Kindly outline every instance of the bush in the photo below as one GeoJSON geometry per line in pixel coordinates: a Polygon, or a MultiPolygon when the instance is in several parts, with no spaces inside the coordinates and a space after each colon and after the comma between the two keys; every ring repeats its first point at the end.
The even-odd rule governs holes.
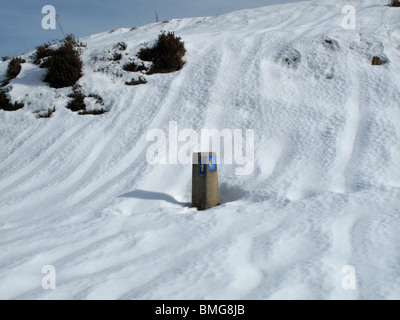
{"type": "Polygon", "coordinates": [[[400,0],[390,0],[389,5],[389,6],[394,7],[400,7],[400,0]]]}
{"type": "Polygon", "coordinates": [[[103,114],[107,112],[106,110],[102,108],[103,109],[98,110],[94,110],[88,111],[87,110],[81,111],[77,114],[82,115],[99,115],[103,114]]]}
{"type": "Polygon", "coordinates": [[[174,72],[179,70],[183,67],[184,63],[182,59],[185,54],[186,50],[182,41],[180,37],[175,36],[174,32],[161,32],[155,45],[151,48],[143,48],[139,51],[138,56],[141,60],[148,61],[153,63],[148,73],[148,74],[161,73],[167,73],[174,72]]]}
{"type": "Polygon", "coordinates": [[[7,71],[6,76],[8,81],[17,77],[20,72],[22,67],[21,66],[22,63],[26,63],[24,62],[26,61],[18,57],[11,59],[11,61],[9,62],[7,71]]]}
{"type": "Polygon", "coordinates": [[[24,105],[25,104],[16,102],[12,104],[10,100],[7,96],[5,92],[2,90],[0,90],[0,109],[7,111],[14,111],[20,109],[24,107],[24,105]]]}
{"type": "Polygon", "coordinates": [[[125,84],[129,86],[133,86],[142,84],[146,84],[147,82],[147,80],[141,76],[137,79],[139,80],[133,80],[133,79],[129,82],[125,82],[125,84]]]}
{"type": "Polygon", "coordinates": [[[70,98],[73,98],[73,100],[72,100],[68,103],[67,108],[74,112],[85,110],[86,110],[86,106],[84,102],[85,96],[82,92],[75,90],[74,90],[73,94],[69,95],[70,98]]]}
{"type": "Polygon", "coordinates": [[[3,58],[2,56],[2,61],[4,62],[9,60],[12,59],[8,56],[4,56],[3,58]]]}
{"type": "Polygon", "coordinates": [[[115,52],[115,53],[113,54],[112,61],[118,61],[122,59],[122,54],[120,53],[115,52]]]}
{"type": "Polygon", "coordinates": [[[72,86],[79,80],[82,75],[82,69],[83,63],[80,57],[80,52],[75,47],[79,44],[72,35],[69,35],[63,40],[63,44],[56,50],[52,51],[45,63],[45,67],[47,67],[48,71],[44,79],[44,81],[49,83],[52,88],[60,88],[72,86]]]}
{"type": "MultiPolygon", "coordinates": [[[[108,112],[103,108],[95,110],[86,110],[86,104],[83,102],[86,97],[82,92],[75,88],[73,93],[69,95],[69,97],[74,99],[68,103],[67,108],[74,112],[78,112],[79,111],[78,115],[100,115],[106,112],[108,112]]],[[[96,104],[104,105],[102,97],[96,94],[90,94],[88,97],[94,98],[96,100],[96,104]]]]}
{"type": "Polygon", "coordinates": [[[148,68],[143,64],[139,65],[138,65],[136,69],[136,72],[144,71],[148,71],[148,68]]]}
{"type": "Polygon", "coordinates": [[[137,66],[135,62],[130,62],[126,64],[121,68],[124,70],[128,72],[134,72],[145,71],[149,70],[142,64],[137,66]]]}
{"type": "MultiPolygon", "coordinates": [[[[50,54],[54,51],[49,48],[51,44],[52,43],[45,43],[41,45],[36,47],[36,50],[33,56],[33,63],[38,65],[44,62],[42,60],[48,57],[52,55],[50,54]]],[[[46,67],[42,65],[41,65],[41,67],[46,67]]]]}
{"type": "Polygon", "coordinates": [[[97,104],[99,104],[104,105],[103,100],[101,96],[97,94],[89,94],[88,97],[93,98],[95,99],[97,104]]]}
{"type": "Polygon", "coordinates": [[[122,51],[125,51],[127,48],[127,44],[124,42],[120,42],[118,43],[114,46],[114,50],[115,49],[122,51]]]}
{"type": "Polygon", "coordinates": [[[56,109],[54,106],[52,109],[48,109],[47,111],[43,113],[39,113],[37,116],[37,118],[50,118],[52,115],[56,110],[56,109]]]}

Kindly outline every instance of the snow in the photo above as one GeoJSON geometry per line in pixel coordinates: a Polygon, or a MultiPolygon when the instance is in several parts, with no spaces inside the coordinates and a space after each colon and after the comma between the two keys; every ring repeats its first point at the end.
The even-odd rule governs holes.
{"type": "MultiPolygon", "coordinates": [[[[215,17],[183,19],[98,34],[80,40],[88,45],[83,49],[84,75],[79,82],[85,94],[101,95],[107,114],[81,116],[65,108],[71,88],[53,89],[41,81],[45,71],[30,63],[24,63],[20,75],[7,86],[13,101],[25,101],[25,107],[15,112],[0,111],[0,299],[400,299],[400,293],[400,107],[400,32],[399,9],[384,6],[385,1],[310,1],[239,11],[215,17]],[[189,127],[199,134],[202,129],[253,129],[255,141],[254,170],[251,175],[237,175],[238,163],[218,166],[222,205],[206,211],[191,208],[191,164],[150,165],[146,159],[148,131],[157,127],[167,133],[170,121],[177,121],[178,131],[189,127]],[[144,42],[154,43],[160,30],[173,31],[185,41],[185,68],[175,73],[146,76],[147,85],[125,86],[124,82],[141,75],[124,72],[121,66],[137,53],[144,42]],[[345,30],[341,28],[342,8],[346,3],[356,7],[357,30],[345,30]],[[43,290],[41,269],[50,264],[56,269],[56,290],[43,290]],[[343,267],[353,265],[356,273],[356,290],[342,288],[343,267]],[[120,41],[129,45],[120,63],[108,61],[120,41]],[[54,107],[56,111],[50,119],[37,119],[35,112],[54,107]],[[389,61],[381,66],[371,66],[372,55],[382,55],[389,61]]],[[[0,78],[4,80],[7,63],[1,62],[0,78]]],[[[90,109],[97,107],[94,98],[86,98],[90,109]]]]}

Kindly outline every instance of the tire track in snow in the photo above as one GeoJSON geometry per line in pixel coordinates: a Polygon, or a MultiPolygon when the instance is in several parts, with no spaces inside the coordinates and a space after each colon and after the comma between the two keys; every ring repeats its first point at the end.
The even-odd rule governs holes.
{"type": "Polygon", "coordinates": [[[356,192],[373,187],[378,187],[387,182],[379,177],[390,167],[394,157],[392,149],[398,142],[398,135],[396,131],[396,125],[390,115],[397,108],[396,103],[390,100],[391,85],[387,86],[383,85],[380,81],[384,67],[370,66],[370,70],[360,70],[358,74],[359,82],[362,78],[363,82],[358,84],[359,99],[358,97],[359,110],[352,118],[359,116],[357,133],[352,150],[344,175],[346,180],[346,190],[349,192],[356,192]],[[377,107],[379,105],[386,107],[377,107]]]}
{"type": "Polygon", "coordinates": [[[355,75],[353,73],[349,82],[352,87],[351,90],[351,95],[344,107],[346,111],[346,121],[342,133],[338,138],[338,144],[336,157],[334,166],[333,167],[333,173],[332,189],[334,192],[345,193],[349,190],[348,180],[347,179],[349,167],[348,166],[354,156],[354,152],[356,152],[356,145],[358,141],[358,137],[361,119],[360,108],[360,89],[359,74],[355,75]]]}
{"type": "Polygon", "coordinates": [[[400,271],[399,267],[400,257],[400,248],[399,243],[396,239],[400,225],[400,213],[397,202],[392,200],[398,199],[400,194],[399,190],[394,190],[387,194],[382,204],[375,203],[372,198],[365,194],[360,193],[360,198],[363,202],[358,202],[357,208],[360,212],[360,218],[355,225],[352,231],[352,243],[354,251],[352,257],[352,261],[356,269],[357,283],[357,289],[360,295],[360,299],[398,299],[400,295],[399,287],[400,283],[400,271]],[[385,206],[381,205],[385,202],[385,206]]]}
{"type": "MultiPolygon", "coordinates": [[[[60,197],[60,201],[65,200],[65,195],[70,194],[70,191],[76,191],[76,185],[83,187],[92,182],[104,174],[104,170],[109,170],[119,165],[119,159],[115,160],[115,156],[121,154],[117,152],[111,152],[116,145],[123,141],[130,125],[135,122],[135,118],[140,114],[153,114],[150,112],[142,112],[135,110],[130,110],[133,106],[129,103],[115,101],[113,108],[122,109],[119,113],[115,113],[111,118],[103,121],[105,128],[101,131],[105,135],[99,137],[104,140],[100,144],[91,146],[88,150],[85,140],[90,139],[90,135],[96,135],[96,132],[90,129],[86,130],[81,143],[76,143],[73,154],[77,153],[84,155],[76,163],[73,167],[73,171],[67,175],[58,179],[63,181],[63,183],[55,183],[55,189],[52,185],[51,191],[60,197]]],[[[124,152],[131,150],[135,145],[135,138],[131,144],[131,140],[125,140],[125,143],[130,143],[130,148],[123,148],[124,152]]],[[[139,130],[139,133],[142,127],[136,127],[137,129],[133,134],[134,137],[139,130]]],[[[141,103],[140,106],[146,105],[146,103],[141,103]]],[[[168,86],[164,89],[168,92],[168,86]]]]}
{"type": "MultiPolygon", "coordinates": [[[[49,128],[50,124],[48,123],[36,123],[35,129],[29,130],[25,130],[16,136],[16,139],[25,140],[17,144],[17,146],[14,145],[13,149],[4,159],[1,163],[2,167],[0,171],[3,177],[7,177],[7,175],[13,175],[15,166],[16,170],[20,170],[22,166],[31,164],[31,159],[39,155],[47,150],[47,148],[51,148],[52,143],[48,143],[48,145],[41,149],[37,150],[37,145],[42,146],[44,141],[48,140],[49,134],[52,130],[49,128]],[[23,150],[23,153],[33,154],[35,156],[29,157],[21,157],[22,153],[22,148],[27,145],[27,149],[23,150]],[[10,174],[4,175],[9,172],[11,172],[10,174]]],[[[53,137],[52,141],[60,139],[65,132],[65,131],[61,132],[57,132],[56,137],[53,137]]],[[[9,140],[9,145],[14,141],[9,140]]],[[[69,133],[68,135],[69,137],[74,133],[69,133]]],[[[28,121],[37,121],[29,119],[28,121]]]]}
{"type": "MultiPolygon", "coordinates": [[[[113,172],[121,170],[121,164],[129,162],[130,157],[133,164],[135,157],[131,156],[136,152],[135,148],[138,142],[139,144],[141,139],[136,137],[136,133],[144,126],[148,125],[155,113],[150,110],[146,113],[143,109],[142,112],[135,110],[135,112],[128,110],[120,113],[120,119],[115,124],[111,131],[105,134],[106,141],[97,156],[93,156],[93,164],[90,166],[92,154],[86,155],[87,170],[81,174],[76,175],[69,183],[62,185],[58,193],[62,196],[61,203],[71,203],[71,198],[80,194],[83,190],[87,189],[93,184],[98,185],[100,180],[106,180],[113,172]],[[126,139],[126,128],[134,124],[138,114],[142,114],[141,123],[141,127],[137,127],[137,130],[130,133],[132,140],[126,139]],[[117,145],[121,147],[119,152],[109,152],[117,145]],[[146,114],[146,118],[142,117],[146,114]]],[[[154,109],[158,110],[163,102],[153,101],[149,101],[145,102],[141,99],[138,104],[141,106],[150,105],[154,105],[154,109]]],[[[164,88],[164,92],[168,91],[169,86],[164,88]]],[[[150,99],[144,97],[145,101],[150,99]]],[[[104,196],[102,193],[98,196],[104,196]]]]}
{"type": "MultiPolygon", "coordinates": [[[[147,132],[144,132],[138,140],[138,145],[125,154],[119,159],[117,168],[109,171],[105,176],[103,172],[101,180],[87,179],[87,182],[80,186],[78,191],[70,196],[78,199],[72,202],[69,196],[63,202],[72,207],[80,203],[80,201],[85,201],[93,195],[97,198],[104,195],[103,191],[107,190],[109,193],[111,188],[121,189],[125,187],[124,181],[132,179],[132,174],[136,179],[134,180],[139,180],[148,173],[149,168],[145,157],[145,149],[147,146],[145,139],[147,132]]],[[[166,112],[171,108],[166,108],[173,95],[179,98],[181,91],[168,90],[175,85],[176,81],[182,82],[179,77],[185,77],[188,71],[184,68],[178,76],[174,75],[170,75],[173,79],[163,92],[159,92],[157,96],[163,100],[156,104],[160,107],[154,108],[152,112],[148,113],[147,122],[143,119],[141,122],[145,122],[148,128],[157,127],[160,123],[164,121],[166,116],[170,116],[166,112]]],[[[215,80],[215,73],[211,73],[208,82],[209,89],[215,80]]],[[[218,54],[216,51],[217,56],[211,61],[219,61],[218,54]]],[[[199,97],[204,102],[204,96],[200,94],[199,97]]],[[[143,102],[142,105],[150,105],[143,102]]],[[[206,65],[205,68],[211,68],[206,65]]],[[[203,90],[200,87],[198,91],[203,90]]],[[[127,190],[121,190],[122,193],[127,190]]],[[[210,72],[204,71],[208,74],[210,72]]]]}
{"type": "Polygon", "coordinates": [[[63,153],[59,151],[69,145],[74,145],[73,139],[78,133],[88,129],[87,123],[79,126],[74,130],[70,128],[60,132],[54,135],[52,132],[53,126],[46,127],[45,131],[41,137],[44,139],[44,143],[39,139],[35,138],[34,141],[29,142],[29,147],[32,152],[27,151],[25,150],[24,154],[19,153],[14,155],[26,159],[26,164],[23,168],[19,167],[18,174],[8,175],[11,178],[2,180],[1,190],[10,189],[17,187],[22,183],[24,183],[33,178],[55,158],[59,158],[63,153]],[[33,158],[35,161],[35,166],[30,165],[33,158]],[[51,138],[50,139],[45,139],[46,136],[51,138]],[[27,152],[28,157],[24,156],[27,152]]]}
{"type": "MultiPolygon", "coordinates": [[[[66,124],[60,136],[66,131],[71,132],[60,140],[57,135],[53,137],[52,142],[49,148],[52,152],[46,152],[38,164],[15,183],[17,188],[21,188],[21,185],[27,184],[31,186],[31,184],[35,185],[35,192],[26,194],[22,197],[27,201],[38,196],[49,196],[48,190],[52,194],[59,189],[64,187],[72,180],[77,179],[93,166],[92,160],[96,160],[96,154],[99,157],[107,151],[103,150],[109,146],[114,135],[108,133],[105,136],[107,143],[93,144],[89,144],[84,141],[91,140],[91,136],[96,136],[100,133],[99,138],[102,132],[107,132],[109,127],[113,133],[119,129],[111,124],[115,123],[115,117],[125,119],[125,123],[120,120],[116,121],[125,125],[129,122],[124,113],[112,113],[108,119],[102,118],[92,119],[88,125],[85,118],[80,116],[78,123],[86,123],[81,125],[74,126],[78,128],[66,130],[67,124],[66,124]],[[54,177],[54,172],[60,172],[59,164],[62,164],[63,177],[58,176],[54,177]],[[99,120],[105,126],[103,130],[94,130],[98,125],[99,120]],[[64,162],[58,160],[64,158],[64,162]]],[[[46,134],[51,136],[52,127],[48,127],[46,134]]],[[[36,148],[34,142],[32,148],[36,148]]],[[[70,115],[71,118],[77,115],[70,115]]]]}
{"type": "MultiPolygon", "coordinates": [[[[78,129],[74,130],[70,129],[72,133],[60,141],[57,141],[51,145],[52,152],[45,158],[29,173],[24,177],[19,180],[21,184],[35,185],[34,192],[29,192],[23,195],[24,201],[31,203],[32,199],[38,198],[39,203],[43,198],[48,198],[50,194],[54,195],[60,188],[62,189],[68,186],[69,181],[79,179],[88,170],[92,167],[93,160],[96,160],[96,156],[104,152],[107,145],[103,143],[97,144],[86,143],[87,140],[93,141],[97,140],[89,137],[97,136],[102,131],[92,130],[98,126],[98,121],[105,122],[105,117],[98,119],[93,119],[90,123],[83,126],[78,126],[78,129]],[[63,172],[62,176],[58,175],[54,176],[54,172],[63,172]],[[58,161],[61,159],[65,161],[58,161]]],[[[106,137],[108,142],[112,139],[113,135],[109,133],[106,137]]],[[[112,116],[116,116],[126,119],[123,115],[117,113],[112,116]]],[[[23,186],[18,185],[17,190],[23,188],[23,186]]],[[[79,119],[84,122],[84,117],[79,119]]],[[[119,129],[114,127],[114,132],[119,129]]],[[[104,131],[108,128],[106,125],[104,131]]]]}

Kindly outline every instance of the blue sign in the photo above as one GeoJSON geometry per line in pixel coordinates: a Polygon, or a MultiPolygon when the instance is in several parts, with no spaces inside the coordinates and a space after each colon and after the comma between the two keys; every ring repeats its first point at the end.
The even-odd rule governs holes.
{"type": "Polygon", "coordinates": [[[216,157],[214,156],[209,156],[209,162],[208,160],[209,169],[207,170],[212,171],[216,171],[216,157]]]}
{"type": "Polygon", "coordinates": [[[199,171],[200,175],[205,175],[207,170],[207,165],[208,167],[208,171],[216,171],[216,156],[208,156],[208,160],[207,157],[205,159],[201,159],[199,166],[199,171]]]}
{"type": "Polygon", "coordinates": [[[206,173],[206,164],[200,164],[199,167],[200,171],[200,175],[205,175],[206,173]]]}

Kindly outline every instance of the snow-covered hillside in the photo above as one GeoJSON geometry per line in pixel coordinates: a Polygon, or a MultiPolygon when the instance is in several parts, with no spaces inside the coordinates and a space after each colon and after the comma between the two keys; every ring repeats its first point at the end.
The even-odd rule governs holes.
{"type": "MultiPolygon", "coordinates": [[[[88,45],[83,51],[84,75],[79,82],[85,94],[100,95],[108,112],[102,115],[78,115],[65,108],[71,88],[53,89],[41,81],[46,70],[30,63],[23,64],[21,73],[7,86],[13,99],[25,102],[24,108],[14,112],[0,112],[0,299],[388,299],[400,299],[400,8],[384,7],[385,1],[365,1],[311,1],[240,11],[215,17],[174,20],[94,35],[80,40],[88,45]],[[237,175],[238,164],[218,166],[222,205],[204,212],[191,207],[191,164],[148,164],[146,153],[151,143],[145,140],[149,130],[157,128],[168,134],[170,121],[176,121],[179,131],[188,128],[200,133],[201,129],[254,129],[254,171],[248,175],[237,175]],[[121,65],[135,55],[145,42],[154,43],[160,30],[173,31],[184,40],[186,50],[184,69],[174,73],[145,76],[148,84],[127,87],[124,82],[136,76],[122,71],[121,65]],[[342,29],[342,7],[347,4],[356,7],[357,30],[342,29]],[[42,289],[42,268],[46,265],[54,266],[56,273],[56,290],[42,289]],[[342,285],[348,265],[355,267],[356,289],[345,290],[342,285]],[[108,61],[120,41],[128,44],[120,63],[108,61]],[[50,119],[37,119],[35,111],[55,107],[56,111],[50,119]],[[371,66],[371,59],[375,54],[388,60],[382,66],[371,66]]],[[[0,62],[0,80],[5,77],[8,62],[0,62]]]]}

